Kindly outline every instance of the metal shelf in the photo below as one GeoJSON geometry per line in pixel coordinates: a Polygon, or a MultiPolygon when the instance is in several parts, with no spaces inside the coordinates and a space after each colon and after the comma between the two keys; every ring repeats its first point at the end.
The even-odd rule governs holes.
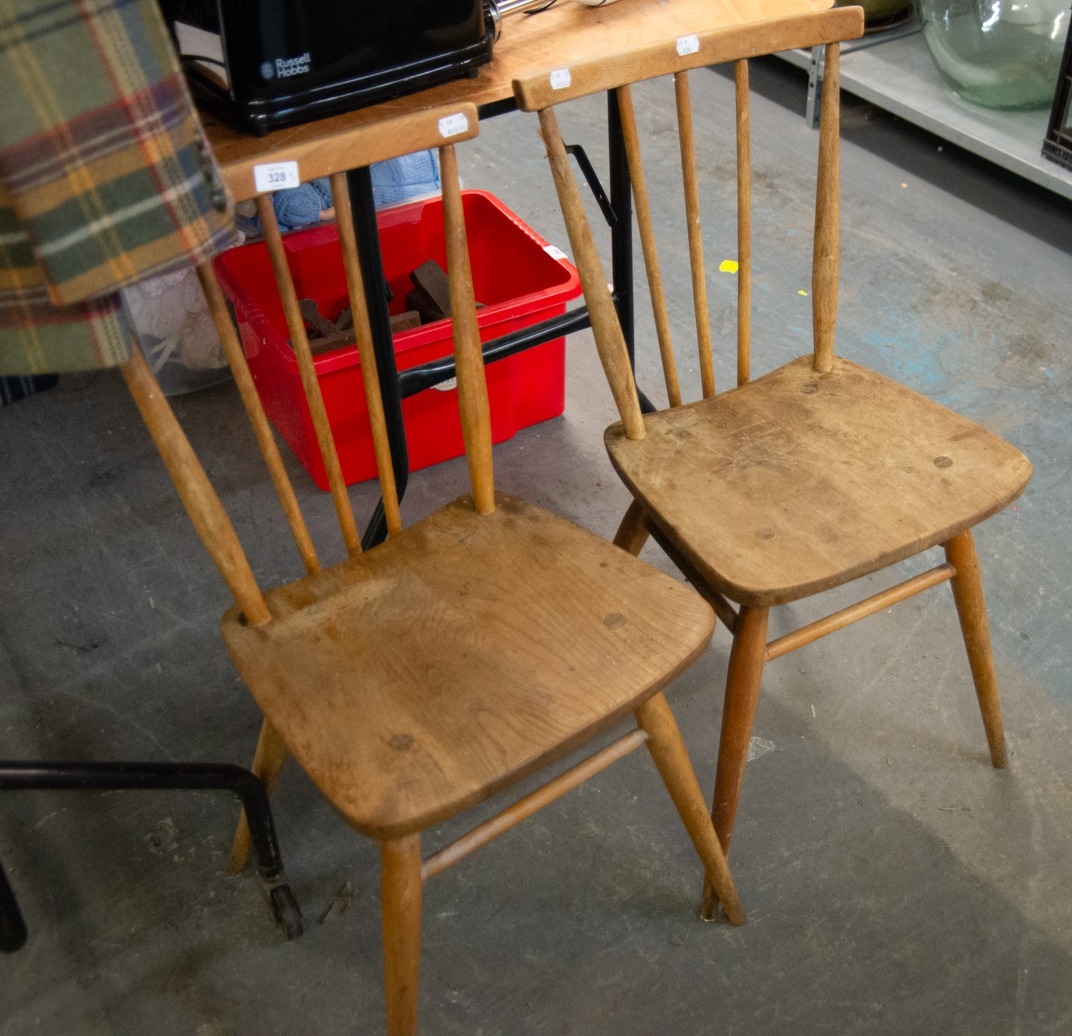
{"type": "MultiPolygon", "coordinates": [[[[959,98],[940,76],[921,33],[890,38],[868,37],[865,45],[842,47],[841,76],[843,89],[1021,177],[1072,200],[1072,172],[1041,156],[1041,150],[1049,122],[1049,109],[1012,112],[986,109],[959,98]]],[[[780,57],[810,72],[813,85],[817,80],[810,51],[795,51],[780,53],[780,57]]],[[[809,113],[814,109],[809,97],[809,113]]]]}

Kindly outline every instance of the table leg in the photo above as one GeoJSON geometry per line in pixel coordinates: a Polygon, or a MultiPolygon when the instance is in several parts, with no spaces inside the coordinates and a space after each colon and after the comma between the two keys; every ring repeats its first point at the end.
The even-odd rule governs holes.
{"type": "MultiPolygon", "coordinates": [[[[382,265],[370,171],[366,166],[347,172],[347,179],[365,288],[371,332],[377,361],[381,391],[399,501],[404,497],[409,472],[405,430],[401,407],[401,395],[388,308],[387,287],[382,265]]],[[[367,550],[386,539],[386,525],[381,501],[376,508],[362,538],[362,547],[367,550]]]]}
{"type": "MultiPolygon", "coordinates": [[[[613,92],[607,92],[610,194],[611,206],[617,219],[611,228],[611,246],[612,278],[615,302],[631,365],[635,372],[635,314],[633,280],[632,190],[617,98],[613,92]]],[[[642,413],[653,413],[657,408],[637,385],[637,393],[642,413]]]]}
{"type": "Polygon", "coordinates": [[[610,194],[611,206],[616,216],[616,223],[611,229],[612,280],[614,287],[616,305],[631,364],[635,367],[634,332],[633,252],[632,243],[632,201],[631,184],[617,99],[612,90],[607,94],[610,194]]]}

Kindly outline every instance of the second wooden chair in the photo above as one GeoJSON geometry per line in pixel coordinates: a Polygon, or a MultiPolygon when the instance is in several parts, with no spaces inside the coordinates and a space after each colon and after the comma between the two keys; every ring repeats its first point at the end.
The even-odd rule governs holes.
{"type": "MultiPolygon", "coordinates": [[[[835,42],[862,34],[862,10],[848,7],[655,43],[514,83],[520,108],[538,112],[599,352],[622,420],[606,430],[605,443],[613,466],[634,497],[615,542],[636,554],[651,535],[709,601],[732,635],[712,813],[723,849],[729,849],[764,666],[766,662],[943,582],[950,581],[994,767],[1005,766],[1004,737],[985,609],[972,528],[1016,499],[1030,478],[1031,464],[1018,450],[973,422],[885,377],[833,354],[838,268],[839,47],[835,42]],[[812,270],[813,352],[751,380],[751,166],[748,58],[826,44],[812,270]],[[554,112],[566,100],[612,90],[619,106],[669,405],[657,413],[642,414],[623,336],[554,112]],[[689,71],[729,61],[736,62],[738,281],[737,387],[715,394],[689,71]],[[673,74],[687,225],[679,233],[691,270],[702,399],[685,405],[679,387],[645,169],[634,111],[633,83],[673,74]],[[769,609],[812,597],[935,548],[945,553],[942,564],[768,642],[769,609]]],[[[702,911],[712,913],[718,896],[708,885],[702,911]]]]}

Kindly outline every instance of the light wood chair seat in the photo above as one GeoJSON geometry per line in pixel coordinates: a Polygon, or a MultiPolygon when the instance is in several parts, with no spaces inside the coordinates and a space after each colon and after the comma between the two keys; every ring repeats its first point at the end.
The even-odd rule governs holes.
{"type": "Polygon", "coordinates": [[[236,606],[223,618],[223,635],[242,678],[298,763],[357,831],[381,841],[422,830],[506,788],[625,716],[705,650],[713,631],[714,615],[692,590],[572,524],[521,500],[497,494],[495,512],[480,516],[466,496],[402,531],[380,547],[264,594],[273,620],[260,628],[246,624],[236,606]]]}
{"type": "Polygon", "coordinates": [[[817,374],[810,354],[753,381],[710,398],[644,416],[645,439],[628,439],[620,422],[608,428],[604,439],[614,467],[675,555],[685,555],[707,584],[739,604],[764,607],[798,600],[884,568],[947,541],[1004,508],[1023,491],[1032,466],[1018,449],[944,406],[851,361],[835,357],[830,373],[817,374]],[[688,456],[688,478],[681,478],[683,450],[688,456]]]}

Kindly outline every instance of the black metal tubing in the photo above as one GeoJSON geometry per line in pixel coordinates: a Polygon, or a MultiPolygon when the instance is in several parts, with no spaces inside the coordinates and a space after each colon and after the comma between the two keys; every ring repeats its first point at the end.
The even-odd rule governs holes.
{"type": "Polygon", "coordinates": [[[631,183],[619,109],[616,96],[612,91],[607,96],[610,185],[610,201],[618,222],[612,230],[612,277],[619,319],[625,338],[631,365],[635,367],[634,321],[635,317],[633,283],[632,202],[631,183]]]}
{"type": "MultiPolygon", "coordinates": [[[[499,337],[485,344],[482,349],[485,363],[491,363],[516,354],[553,339],[589,327],[590,320],[586,309],[581,308],[540,322],[499,337]]],[[[454,357],[452,355],[400,372],[398,376],[402,399],[453,378],[456,372],[454,357]]]]}
{"type": "Polygon", "coordinates": [[[500,115],[518,111],[515,99],[511,96],[497,101],[487,102],[478,106],[478,119],[481,121],[500,115]]]}
{"type": "Polygon", "coordinates": [[[26,925],[0,861],[0,952],[12,953],[18,950],[25,944],[27,937],[26,925]]]}
{"type": "MultiPolygon", "coordinates": [[[[635,307],[632,223],[633,210],[631,182],[617,97],[613,92],[607,92],[610,193],[610,204],[618,222],[611,227],[612,281],[614,288],[614,299],[631,366],[635,372],[635,307]]],[[[643,413],[653,413],[658,409],[637,385],[636,390],[640,407],[643,413]]]]}
{"type": "Polygon", "coordinates": [[[583,146],[574,144],[565,146],[566,153],[574,157],[597,202],[607,224],[612,230],[612,235],[616,227],[620,227],[620,221],[616,212],[607,196],[591,162],[583,146]]]}
{"type": "MultiPolygon", "coordinates": [[[[73,763],[30,761],[5,761],[0,764],[0,791],[39,790],[228,790],[239,797],[245,810],[260,878],[270,897],[275,886],[286,881],[268,797],[262,782],[251,771],[232,764],[129,762],[73,763]]],[[[0,952],[14,952],[26,941],[26,926],[7,878],[0,865],[0,952]]]]}
{"type": "Polygon", "coordinates": [[[1043,156],[1068,169],[1072,169],[1072,136],[1069,115],[1072,104],[1072,25],[1067,34],[1054,96],[1049,117],[1047,130],[1042,147],[1043,156]]]}
{"type": "MultiPolygon", "coordinates": [[[[371,334],[378,367],[378,373],[397,491],[399,500],[403,498],[408,483],[409,467],[401,400],[386,291],[386,280],[383,269],[370,171],[367,166],[349,170],[346,175],[367,302],[371,334]]],[[[369,549],[386,539],[386,524],[382,500],[377,505],[362,538],[362,549],[369,549]]]]}

